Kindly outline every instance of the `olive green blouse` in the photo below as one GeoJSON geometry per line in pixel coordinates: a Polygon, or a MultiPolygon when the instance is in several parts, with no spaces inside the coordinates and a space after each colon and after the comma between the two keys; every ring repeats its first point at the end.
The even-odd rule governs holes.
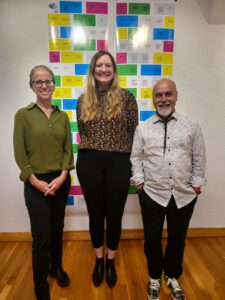
{"type": "Polygon", "coordinates": [[[34,173],[41,174],[54,172],[62,170],[69,170],[74,169],[74,164],[70,128],[69,120],[67,114],[64,112],[59,110],[57,106],[53,106],[54,109],[49,119],[35,103],[28,104],[28,106],[17,111],[14,122],[14,134],[13,138],[14,142],[14,153],[16,161],[21,171],[20,178],[22,181],[26,181],[30,175],[34,173]]]}

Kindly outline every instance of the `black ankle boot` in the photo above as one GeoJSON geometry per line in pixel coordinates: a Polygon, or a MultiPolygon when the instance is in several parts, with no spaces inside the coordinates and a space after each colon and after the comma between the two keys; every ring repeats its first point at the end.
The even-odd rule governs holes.
{"type": "Polygon", "coordinates": [[[106,256],[106,279],[107,285],[111,288],[113,288],[115,286],[117,279],[117,275],[114,263],[114,259],[108,259],[106,256]]]}
{"type": "Polygon", "coordinates": [[[97,287],[102,283],[104,275],[104,257],[100,258],[96,258],[96,261],[94,269],[92,275],[93,284],[97,287]]]}

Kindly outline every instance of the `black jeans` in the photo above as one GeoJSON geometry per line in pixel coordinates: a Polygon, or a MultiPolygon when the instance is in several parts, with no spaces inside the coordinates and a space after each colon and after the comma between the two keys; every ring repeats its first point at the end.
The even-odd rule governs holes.
{"type": "MultiPolygon", "coordinates": [[[[38,299],[50,299],[49,294],[49,287],[47,279],[50,263],[52,267],[61,267],[62,263],[62,242],[65,210],[68,194],[70,189],[71,179],[69,174],[62,186],[56,191],[56,195],[52,196],[44,196],[43,193],[34,188],[29,182],[26,182],[24,188],[25,200],[30,219],[32,236],[33,240],[32,247],[32,256],[33,276],[36,295],[38,299]]],[[[59,176],[61,172],[54,172],[56,173],[40,174],[36,174],[36,178],[47,182],[51,182],[55,178],[59,176]]]]}
{"type": "Polygon", "coordinates": [[[130,155],[125,153],[120,153],[100,151],[90,150],[84,150],[78,152],[77,162],[76,166],[78,178],[82,188],[87,206],[89,217],[89,225],[91,238],[94,248],[98,248],[104,245],[104,223],[106,219],[106,243],[108,248],[112,250],[116,250],[120,239],[121,231],[121,223],[130,183],[131,171],[130,155]]]}
{"type": "Polygon", "coordinates": [[[178,209],[172,196],[167,207],[163,207],[157,203],[146,194],[143,189],[139,194],[144,230],[145,241],[144,245],[145,253],[147,260],[149,276],[154,279],[161,278],[163,269],[166,276],[177,279],[182,273],[182,264],[185,245],[185,240],[190,220],[192,216],[197,197],[190,203],[182,208],[178,209]],[[164,255],[163,256],[162,243],[162,234],[165,217],[167,221],[167,230],[168,234],[167,243],[164,255]]]}

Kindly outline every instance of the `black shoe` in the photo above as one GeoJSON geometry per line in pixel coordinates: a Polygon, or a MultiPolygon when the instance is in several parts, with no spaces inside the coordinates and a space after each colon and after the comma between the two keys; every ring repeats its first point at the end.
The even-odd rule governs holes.
{"type": "Polygon", "coordinates": [[[56,279],[59,286],[62,287],[66,287],[70,285],[70,279],[68,275],[63,269],[62,267],[58,268],[52,268],[49,273],[50,276],[56,279]]]}
{"type": "Polygon", "coordinates": [[[106,279],[107,285],[111,288],[113,288],[115,285],[117,280],[117,276],[115,267],[114,263],[114,259],[108,259],[106,256],[106,279]]]}
{"type": "Polygon", "coordinates": [[[101,258],[96,258],[96,261],[94,269],[92,275],[92,280],[95,287],[101,286],[99,285],[102,283],[104,275],[104,257],[101,258]]]}

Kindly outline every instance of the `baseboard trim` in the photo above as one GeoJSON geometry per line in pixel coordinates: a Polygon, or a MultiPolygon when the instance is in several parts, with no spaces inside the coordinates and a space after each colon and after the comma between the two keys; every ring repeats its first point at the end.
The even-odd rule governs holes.
{"type": "MultiPolygon", "coordinates": [[[[204,237],[225,237],[225,228],[190,228],[188,231],[187,237],[189,238],[204,237]]],[[[30,241],[32,240],[31,233],[29,232],[0,232],[0,242],[11,242],[30,241]]],[[[90,236],[88,231],[65,231],[64,234],[63,239],[67,241],[78,240],[90,240],[90,236]]],[[[144,235],[143,233],[143,229],[124,229],[123,231],[122,229],[121,239],[143,239],[144,235]]],[[[165,238],[167,237],[166,230],[165,228],[163,231],[163,237],[165,238]]]]}

